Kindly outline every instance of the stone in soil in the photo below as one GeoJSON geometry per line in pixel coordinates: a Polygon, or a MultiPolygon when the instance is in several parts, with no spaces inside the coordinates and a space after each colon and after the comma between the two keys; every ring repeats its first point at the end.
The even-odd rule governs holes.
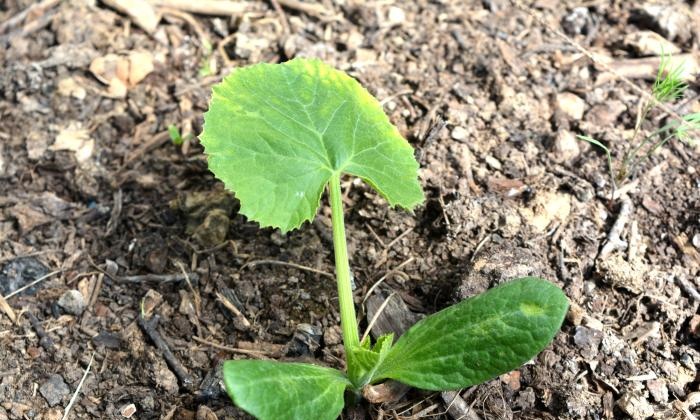
{"type": "Polygon", "coordinates": [[[592,359],[598,353],[598,349],[603,338],[602,332],[594,329],[583,326],[577,326],[574,338],[575,345],[581,349],[581,355],[586,359],[592,359]]]}
{"type": "Polygon", "coordinates": [[[40,386],[39,391],[51,407],[52,407],[60,403],[64,397],[70,393],[70,389],[64,381],[63,377],[57,374],[53,374],[40,386]]]}
{"type": "MultiPolygon", "coordinates": [[[[6,295],[47,274],[49,269],[35,258],[31,257],[20,257],[12,260],[6,263],[0,272],[0,294],[6,295]]],[[[32,294],[36,291],[36,286],[27,289],[24,293],[32,294]]]]}
{"type": "Polygon", "coordinates": [[[585,101],[575,94],[568,92],[565,92],[557,94],[555,104],[556,110],[569,118],[569,119],[577,121],[582,119],[585,109],[585,101]]]}
{"type": "Polygon", "coordinates": [[[555,137],[553,148],[554,154],[554,159],[559,162],[563,162],[571,160],[577,157],[580,153],[579,141],[571,131],[567,130],[560,130],[555,137]]]}
{"type": "Polygon", "coordinates": [[[626,392],[617,402],[617,404],[620,409],[634,419],[646,419],[654,414],[654,408],[645,398],[633,392],[626,392]]]}
{"type": "Polygon", "coordinates": [[[58,305],[68,313],[77,316],[81,315],[85,308],[86,303],[82,294],[77,290],[68,290],[62,295],[58,301],[58,305]]]}

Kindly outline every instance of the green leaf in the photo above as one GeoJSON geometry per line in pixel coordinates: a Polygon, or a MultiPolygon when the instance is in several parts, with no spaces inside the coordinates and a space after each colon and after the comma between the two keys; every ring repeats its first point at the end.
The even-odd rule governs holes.
{"type": "Polygon", "coordinates": [[[561,326],[568,307],[568,300],[560,289],[547,281],[535,278],[523,278],[497,287],[445,309],[418,322],[403,335],[389,352],[377,370],[372,382],[389,378],[423,389],[432,390],[443,390],[456,389],[478,384],[519,367],[540,352],[552,339],[561,326]]]}
{"type": "Polygon", "coordinates": [[[280,419],[299,420],[336,420],[344,405],[344,390],[351,384],[344,375],[337,370],[308,364],[255,360],[233,360],[224,362],[223,377],[226,391],[236,405],[260,420],[276,420],[280,419]]]}
{"type": "Polygon", "coordinates": [[[577,138],[600,148],[605,152],[609,171],[613,188],[616,185],[613,166],[612,157],[611,152],[609,148],[599,141],[589,136],[585,135],[577,135],[577,138]]]}
{"type": "Polygon", "coordinates": [[[184,140],[180,133],[180,132],[177,126],[173,124],[170,124],[167,128],[169,136],[171,140],[174,145],[179,146],[183,144],[184,140]]]}
{"type": "Polygon", "coordinates": [[[355,372],[356,377],[350,377],[352,383],[363,385],[369,382],[374,375],[376,369],[390,351],[393,341],[394,333],[389,333],[379,337],[373,347],[370,349],[370,340],[368,336],[360,345],[351,350],[346,350],[348,357],[348,362],[357,368],[352,370],[355,372]]]}
{"type": "Polygon", "coordinates": [[[347,173],[363,178],[391,204],[411,209],[424,199],[417,177],[418,165],[413,156],[413,149],[389,121],[380,104],[356,80],[318,60],[295,59],[282,64],[259,64],[235,70],[214,88],[209,110],[205,115],[204,131],[200,137],[212,171],[241,202],[241,213],[265,226],[277,227],[284,231],[292,230],[315,216],[324,187],[333,174],[347,173]]]}

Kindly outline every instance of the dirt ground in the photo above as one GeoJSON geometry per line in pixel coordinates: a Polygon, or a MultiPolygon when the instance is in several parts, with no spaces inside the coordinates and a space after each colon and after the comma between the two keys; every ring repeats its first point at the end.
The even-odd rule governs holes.
{"type": "MultiPolygon", "coordinates": [[[[366,185],[349,179],[345,182],[348,237],[362,331],[385,297],[397,293],[373,330],[393,329],[512,277],[539,274],[564,288],[572,308],[555,342],[523,368],[453,395],[413,390],[381,405],[365,402],[343,413],[343,419],[463,418],[468,419],[692,419],[699,415],[700,191],[698,148],[675,142],[655,153],[626,188],[626,198],[610,201],[604,154],[574,136],[585,133],[607,142],[619,158],[627,149],[641,99],[620,75],[648,91],[659,44],[687,57],[693,78],[675,112],[700,112],[697,84],[700,3],[536,0],[520,8],[507,0],[459,1],[247,1],[226,12],[185,10],[168,0],[149,10],[116,10],[108,6],[122,1],[4,1],[0,5],[0,297],[0,369],[0,419],[60,419],[75,393],[70,419],[245,419],[222,392],[217,370],[226,358],[301,359],[342,369],[343,361],[333,270],[330,212],[324,207],[315,221],[288,235],[259,227],[237,213],[238,202],[211,176],[197,139],[211,86],[237,66],[315,55],[358,78],[382,103],[392,122],[416,149],[427,201],[412,214],[392,209],[366,185]],[[619,214],[629,212],[621,237],[628,246],[606,256],[598,254],[619,214]],[[176,146],[167,133],[170,125],[178,128],[184,143],[176,146]],[[562,36],[567,36],[597,57],[596,64],[562,36]],[[382,282],[365,302],[370,286],[382,282]]],[[[655,110],[644,129],[650,132],[663,124],[669,115],[655,110]]]]}

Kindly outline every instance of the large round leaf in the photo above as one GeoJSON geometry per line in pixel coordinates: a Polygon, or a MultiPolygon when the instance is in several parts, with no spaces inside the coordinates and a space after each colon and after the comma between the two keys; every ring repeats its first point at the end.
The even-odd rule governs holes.
{"type": "Polygon", "coordinates": [[[356,80],[318,60],[296,59],[282,64],[259,64],[235,70],[214,88],[209,110],[205,115],[204,130],[200,137],[212,171],[241,202],[241,213],[265,226],[279,227],[283,232],[293,229],[315,216],[324,187],[332,175],[346,173],[361,177],[378,191],[391,204],[411,209],[424,199],[417,177],[417,166],[412,148],[389,121],[381,106],[356,80]]]}

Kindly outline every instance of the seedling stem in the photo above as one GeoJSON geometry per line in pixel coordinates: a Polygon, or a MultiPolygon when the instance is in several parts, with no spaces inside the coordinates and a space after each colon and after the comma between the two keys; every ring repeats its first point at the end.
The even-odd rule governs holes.
{"type": "MultiPolygon", "coordinates": [[[[329,194],[330,198],[336,271],[336,276],[340,310],[341,326],[344,345],[347,353],[352,352],[359,344],[359,335],[350,278],[350,272],[345,232],[341,189],[340,184],[340,173],[331,176],[329,184],[329,194]]],[[[354,378],[353,372],[348,371],[348,377],[354,378]]],[[[349,371],[353,368],[353,364],[348,364],[349,371]]]]}

